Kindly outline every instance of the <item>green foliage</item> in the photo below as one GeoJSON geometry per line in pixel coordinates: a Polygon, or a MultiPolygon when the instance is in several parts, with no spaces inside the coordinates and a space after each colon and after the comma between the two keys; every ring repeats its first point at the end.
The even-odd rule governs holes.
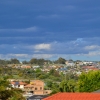
{"type": "Polygon", "coordinates": [[[25,60],[21,62],[23,63],[21,64],[29,64],[29,62],[25,60]]]}
{"type": "Polygon", "coordinates": [[[7,77],[2,77],[1,75],[0,80],[0,99],[2,100],[25,100],[25,99],[22,95],[22,91],[19,89],[15,89],[11,88],[8,81],[7,82],[7,77]],[[15,98],[16,99],[14,99],[14,98],[15,98]]]}
{"type": "Polygon", "coordinates": [[[8,80],[7,82],[7,77],[2,77],[1,75],[0,80],[0,92],[1,92],[6,90],[6,87],[10,87],[9,84],[8,80]]]}
{"type": "Polygon", "coordinates": [[[100,71],[91,71],[87,73],[82,73],[79,78],[78,85],[79,92],[92,92],[96,90],[100,89],[100,71]]]}
{"type": "Polygon", "coordinates": [[[65,64],[66,59],[65,61],[65,59],[60,57],[61,58],[57,58],[59,59],[55,61],[55,63],[60,64],[65,64]]]}
{"type": "Polygon", "coordinates": [[[52,93],[50,94],[54,94],[60,91],[59,88],[59,84],[55,83],[54,84],[53,82],[51,87],[52,93]]]}
{"type": "Polygon", "coordinates": [[[60,92],[75,92],[75,90],[76,82],[73,80],[65,80],[61,82],[59,86],[60,92]]]}
{"type": "Polygon", "coordinates": [[[45,74],[40,74],[39,79],[46,79],[47,77],[47,75],[45,74]]]}
{"type": "Polygon", "coordinates": [[[51,88],[53,83],[50,79],[49,81],[46,82],[46,86],[49,88],[51,88]]]}
{"type": "Polygon", "coordinates": [[[40,68],[37,68],[35,72],[38,73],[42,72],[40,68]]]}
{"type": "Polygon", "coordinates": [[[44,59],[39,59],[33,58],[28,62],[31,64],[44,65],[44,61],[45,62],[47,61],[44,59]]]}
{"type": "Polygon", "coordinates": [[[11,64],[20,64],[19,60],[15,58],[10,60],[11,64]]]}
{"type": "Polygon", "coordinates": [[[36,58],[32,58],[29,63],[33,64],[37,64],[37,59],[36,58]]]}
{"type": "Polygon", "coordinates": [[[54,69],[52,69],[49,71],[49,75],[54,75],[52,76],[59,77],[60,76],[59,72],[54,69]]]}
{"type": "Polygon", "coordinates": [[[50,86],[51,90],[52,88],[52,93],[50,94],[53,94],[59,92],[75,92],[76,90],[76,81],[74,80],[65,80],[60,83],[51,83],[47,85],[50,86]]]}

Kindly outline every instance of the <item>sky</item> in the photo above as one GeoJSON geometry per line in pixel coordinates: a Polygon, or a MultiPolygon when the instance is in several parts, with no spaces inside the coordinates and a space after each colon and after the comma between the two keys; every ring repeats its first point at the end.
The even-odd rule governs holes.
{"type": "Polygon", "coordinates": [[[100,1],[98,0],[1,0],[0,3],[0,59],[7,59],[16,58],[22,61],[23,60],[29,60],[32,58],[43,58],[49,60],[54,60],[59,58],[60,57],[67,59],[80,60],[96,61],[100,61],[100,1]]]}

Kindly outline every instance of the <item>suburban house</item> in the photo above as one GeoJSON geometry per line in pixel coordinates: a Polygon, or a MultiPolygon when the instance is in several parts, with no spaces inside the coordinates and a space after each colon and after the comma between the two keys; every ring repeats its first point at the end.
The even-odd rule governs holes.
{"type": "Polygon", "coordinates": [[[87,72],[91,70],[98,70],[100,69],[93,66],[84,66],[81,68],[87,72]]]}
{"type": "Polygon", "coordinates": [[[67,61],[64,63],[68,66],[75,66],[75,63],[72,61],[67,61]]]}
{"type": "Polygon", "coordinates": [[[36,68],[40,68],[40,66],[38,64],[37,66],[35,65],[31,67],[35,69],[36,68]]]}
{"type": "MultiPolygon", "coordinates": [[[[47,95],[51,93],[51,90],[44,90],[44,85],[45,85],[43,81],[39,80],[30,80],[30,83],[29,84],[24,82],[23,83],[24,80],[22,79],[23,81],[22,81],[19,79],[17,80],[13,79],[9,79],[11,87],[16,88],[17,88],[21,89],[24,93],[24,95],[28,94],[41,95],[47,95]]],[[[25,80],[25,81],[29,81],[27,80],[25,80]]]]}
{"type": "Polygon", "coordinates": [[[59,72],[65,72],[69,70],[65,67],[63,68],[59,68],[59,72]]]}
{"type": "Polygon", "coordinates": [[[24,91],[27,93],[33,93],[35,95],[45,95],[50,93],[52,91],[50,90],[44,90],[44,82],[40,80],[34,80],[29,83],[31,84],[29,84],[24,87],[24,91]]]}
{"type": "Polygon", "coordinates": [[[26,65],[22,65],[21,68],[30,69],[31,67],[32,66],[26,65]]]}
{"type": "Polygon", "coordinates": [[[23,90],[25,85],[26,85],[28,84],[24,82],[14,81],[13,81],[9,84],[14,88],[19,88],[23,90]]]}

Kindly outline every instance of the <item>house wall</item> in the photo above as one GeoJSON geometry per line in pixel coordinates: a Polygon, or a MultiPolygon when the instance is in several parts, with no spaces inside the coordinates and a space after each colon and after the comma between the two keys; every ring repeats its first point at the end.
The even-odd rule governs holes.
{"type": "Polygon", "coordinates": [[[24,85],[20,85],[19,88],[24,89],[24,85]]]}
{"type": "Polygon", "coordinates": [[[36,90],[38,91],[34,91],[34,95],[43,95],[45,93],[42,91],[36,90]]]}
{"type": "Polygon", "coordinates": [[[32,81],[31,81],[29,86],[25,86],[25,91],[27,91],[31,90],[31,93],[33,90],[33,94],[38,95],[43,95],[44,94],[43,90],[44,92],[44,82],[40,80],[34,80],[32,81]],[[30,86],[31,84],[31,88],[30,86]]]}

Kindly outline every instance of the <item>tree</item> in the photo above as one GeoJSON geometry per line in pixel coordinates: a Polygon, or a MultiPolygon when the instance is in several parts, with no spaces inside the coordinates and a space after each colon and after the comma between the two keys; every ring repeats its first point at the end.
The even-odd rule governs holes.
{"type": "Polygon", "coordinates": [[[100,71],[91,71],[87,73],[85,73],[85,72],[80,75],[78,82],[78,88],[79,92],[92,92],[97,90],[100,89],[100,71]]]}
{"type": "Polygon", "coordinates": [[[28,62],[32,64],[37,64],[37,59],[36,58],[33,58],[28,62]]]}
{"type": "Polygon", "coordinates": [[[25,99],[22,95],[22,91],[19,89],[14,89],[11,87],[10,86],[8,80],[7,82],[7,77],[2,77],[1,75],[0,80],[0,100],[26,100],[25,99]],[[16,99],[14,99],[14,98],[15,98],[16,99]]]}
{"type": "Polygon", "coordinates": [[[55,61],[55,63],[64,64],[65,64],[66,59],[65,61],[65,59],[60,57],[61,58],[57,58],[59,59],[55,61]]]}
{"type": "Polygon", "coordinates": [[[54,69],[51,69],[49,73],[50,75],[54,75],[55,71],[54,69]]]}
{"type": "Polygon", "coordinates": [[[65,80],[61,82],[59,86],[60,92],[75,92],[76,81],[75,83],[75,81],[71,79],[72,80],[65,80]]]}
{"type": "Polygon", "coordinates": [[[15,58],[14,58],[10,60],[11,64],[20,64],[19,60],[15,58]]]}
{"type": "Polygon", "coordinates": [[[65,81],[62,81],[59,86],[61,92],[69,92],[68,88],[68,84],[67,83],[69,82],[65,81]]]}
{"type": "Polygon", "coordinates": [[[23,63],[21,64],[29,64],[29,62],[25,60],[21,62],[23,63]]]}
{"type": "Polygon", "coordinates": [[[51,86],[52,93],[50,94],[54,94],[61,91],[59,89],[59,84],[55,83],[52,83],[52,88],[51,86]]]}
{"type": "Polygon", "coordinates": [[[38,65],[44,65],[45,60],[43,59],[38,59],[38,65]]]}

